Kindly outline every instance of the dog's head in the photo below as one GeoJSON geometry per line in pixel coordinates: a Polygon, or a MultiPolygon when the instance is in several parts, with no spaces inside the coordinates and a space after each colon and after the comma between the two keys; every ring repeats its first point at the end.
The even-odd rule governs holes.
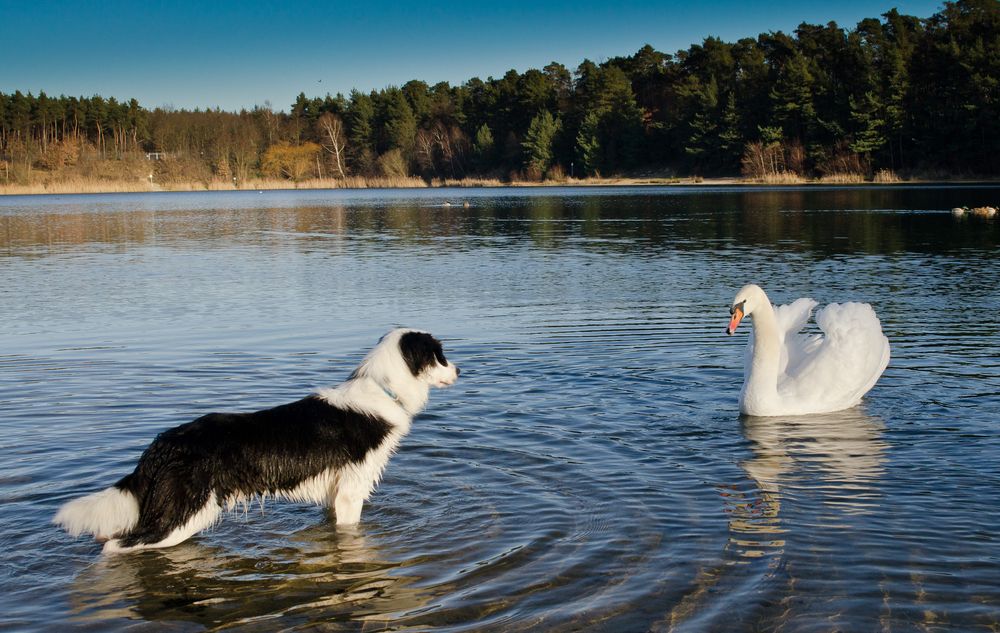
{"type": "Polygon", "coordinates": [[[407,401],[411,410],[419,409],[426,400],[429,387],[444,387],[455,384],[460,370],[445,357],[441,343],[429,333],[411,329],[401,328],[386,333],[354,373],[354,378],[365,377],[371,379],[403,400],[407,401]]]}
{"type": "Polygon", "coordinates": [[[400,335],[398,345],[401,355],[413,377],[434,387],[446,387],[454,384],[460,372],[459,368],[448,361],[444,354],[441,342],[428,333],[412,330],[407,330],[400,335]]]}

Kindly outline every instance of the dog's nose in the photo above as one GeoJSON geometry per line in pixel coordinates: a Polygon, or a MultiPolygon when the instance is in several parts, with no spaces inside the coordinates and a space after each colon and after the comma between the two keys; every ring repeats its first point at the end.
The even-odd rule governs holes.
{"type": "Polygon", "coordinates": [[[455,365],[456,377],[460,375],[461,371],[459,367],[455,365]]]}

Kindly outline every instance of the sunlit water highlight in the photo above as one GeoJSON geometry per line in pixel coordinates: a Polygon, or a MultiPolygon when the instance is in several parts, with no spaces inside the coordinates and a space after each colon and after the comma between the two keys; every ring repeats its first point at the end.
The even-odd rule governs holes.
{"type": "Polygon", "coordinates": [[[998,187],[783,189],[541,189],[165,194],[0,198],[0,579],[0,628],[22,630],[478,630],[734,631],[997,630],[1000,626],[1000,359],[999,222],[953,219],[947,209],[1000,201],[998,187]],[[59,503],[110,484],[128,470],[155,433],[213,410],[251,410],[285,402],[342,379],[384,331],[399,324],[437,333],[463,373],[457,386],[434,394],[355,529],[336,528],[318,507],[272,502],[226,518],[216,529],[169,550],[103,559],[94,542],[72,539],[48,523],[59,503]],[[893,361],[862,406],[836,414],[795,418],[740,418],[737,408],[746,333],[725,337],[729,299],[748,280],[761,283],[778,303],[809,295],[820,301],[871,301],[893,346],[893,361]]]}

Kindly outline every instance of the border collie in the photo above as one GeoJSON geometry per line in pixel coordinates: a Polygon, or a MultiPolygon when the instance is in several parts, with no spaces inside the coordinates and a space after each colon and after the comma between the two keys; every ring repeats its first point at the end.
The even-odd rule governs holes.
{"type": "Polygon", "coordinates": [[[159,434],[142,455],[134,471],[109,488],[63,504],[53,520],[72,535],[88,533],[105,542],[104,553],[174,546],[217,522],[224,508],[230,510],[255,498],[271,496],[332,506],[338,526],[359,522],[363,504],[377,486],[387,462],[411,427],[411,419],[426,406],[430,387],[445,387],[455,383],[460,370],[446,359],[439,341],[426,332],[399,328],[386,334],[345,382],[292,403],[253,413],[212,413],[159,434]]]}

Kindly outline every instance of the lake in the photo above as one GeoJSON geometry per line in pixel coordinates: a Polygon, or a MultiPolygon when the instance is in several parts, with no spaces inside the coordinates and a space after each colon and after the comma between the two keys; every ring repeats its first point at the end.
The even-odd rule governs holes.
{"type": "Polygon", "coordinates": [[[952,218],[950,207],[1000,203],[998,186],[882,186],[782,188],[571,188],[233,192],[0,197],[0,575],[0,630],[292,630],[597,631],[996,631],[1000,626],[1000,248],[1000,221],[952,218]],[[454,388],[434,391],[354,529],[338,529],[321,508],[281,501],[228,514],[218,526],[174,548],[104,558],[95,542],[71,538],[49,522],[60,503],[112,484],[128,471],[157,432],[212,411],[248,411],[284,403],[343,380],[382,334],[399,324],[435,333],[463,374],[454,388]],[[734,292],[747,282],[761,283],[776,304],[809,295],[822,303],[857,300],[873,304],[892,347],[892,363],[861,406],[835,414],[788,418],[741,418],[737,408],[748,328],[724,335],[734,292]]]}

